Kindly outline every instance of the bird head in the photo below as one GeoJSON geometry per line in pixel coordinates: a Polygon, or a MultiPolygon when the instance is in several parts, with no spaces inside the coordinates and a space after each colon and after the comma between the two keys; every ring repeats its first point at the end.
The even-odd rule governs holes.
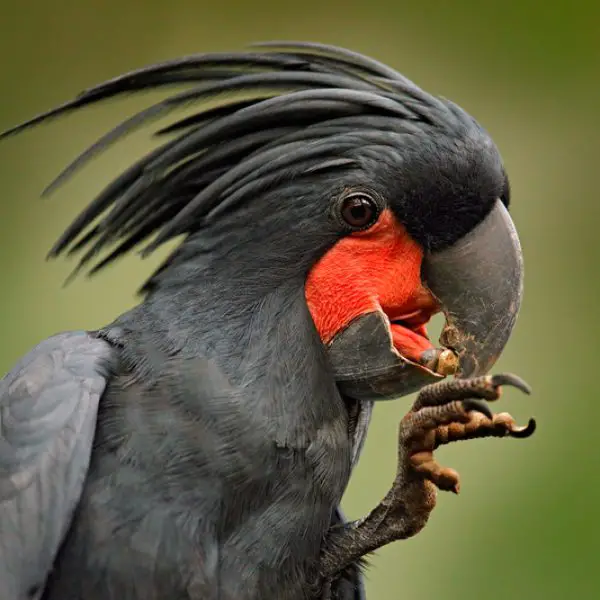
{"type": "Polygon", "coordinates": [[[85,162],[130,131],[177,108],[217,98],[222,102],[172,123],[158,132],[165,142],[121,174],[76,218],[51,251],[51,255],[85,250],[79,266],[91,265],[93,274],[150,237],[144,255],[179,235],[185,239],[142,290],[149,295],[166,285],[202,255],[220,257],[206,272],[222,272],[240,281],[239,297],[255,299],[283,287],[301,290],[341,392],[353,398],[374,400],[401,396],[448,375],[466,377],[487,372],[500,355],[512,331],[520,305],[522,290],[522,260],[518,237],[508,212],[509,185],[499,152],[489,136],[473,118],[450,101],[433,97],[390,67],[349,50],[310,43],[276,43],[245,53],[195,55],[131,72],[81,93],[76,99],[4,133],[9,134],[76,109],[121,94],[180,84],[191,86],[130,117],[77,158],[49,188],[53,190],[85,162]],[[442,312],[446,320],[437,348],[430,340],[425,329],[432,316],[442,312]]]}

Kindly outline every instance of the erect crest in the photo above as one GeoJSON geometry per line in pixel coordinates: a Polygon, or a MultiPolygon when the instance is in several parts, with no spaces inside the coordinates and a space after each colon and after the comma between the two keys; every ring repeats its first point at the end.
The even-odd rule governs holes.
{"type": "Polygon", "coordinates": [[[52,192],[84,164],[131,131],[182,106],[221,98],[221,104],[202,110],[155,132],[167,140],[115,178],[75,219],[51,249],[50,256],[85,251],[77,268],[86,266],[104,250],[117,246],[91,268],[93,274],[153,235],[154,239],[142,250],[145,255],[169,239],[196,231],[207,221],[233,205],[266,189],[291,168],[295,175],[346,166],[353,161],[344,156],[344,148],[355,148],[372,136],[380,139],[390,134],[409,134],[425,126],[449,130],[465,124],[473,126],[472,118],[450,102],[430,96],[398,72],[374,60],[342,48],[313,43],[268,42],[252,52],[198,54],[133,71],[80,93],[75,99],[2,133],[1,138],[110,97],[178,84],[197,84],[153,105],[125,120],[84,151],[51,183],[44,193],[52,192]],[[243,99],[222,98],[233,94],[244,95],[243,99]]]}

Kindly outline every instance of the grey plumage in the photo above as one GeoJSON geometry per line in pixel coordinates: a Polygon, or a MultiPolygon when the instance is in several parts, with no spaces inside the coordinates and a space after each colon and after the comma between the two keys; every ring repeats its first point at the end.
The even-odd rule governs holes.
{"type": "MultiPolygon", "coordinates": [[[[144,303],[100,333],[118,350],[119,362],[100,405],[94,452],[78,513],[50,577],[46,598],[118,599],[205,598],[264,598],[277,591],[277,598],[303,598],[308,593],[310,578],[321,539],[349,477],[352,445],[344,406],[328,378],[322,351],[301,357],[299,352],[275,357],[269,339],[281,335],[306,347],[301,319],[269,333],[271,317],[251,328],[246,351],[226,351],[228,344],[236,341],[234,319],[213,335],[201,335],[188,328],[186,333],[201,342],[201,347],[175,349],[159,342],[165,331],[152,331],[143,323],[158,306],[144,303]],[[221,346],[215,352],[208,349],[213,343],[221,346]],[[312,372],[310,380],[298,375],[312,372]]],[[[275,319],[285,313],[272,306],[264,308],[275,319]]],[[[154,327],[170,326],[170,318],[154,320],[154,327]]],[[[173,330],[178,340],[183,332],[177,324],[173,330]]],[[[288,314],[304,314],[296,308],[288,314]]]]}
{"type": "Polygon", "coordinates": [[[39,598],[59,547],[71,523],[73,513],[78,503],[88,468],[94,436],[98,404],[106,385],[112,351],[107,343],[84,332],[70,332],[57,335],[42,342],[28,353],[0,382],[0,587],[2,600],[39,598]]]}
{"type": "MultiPolygon", "coordinates": [[[[114,339],[109,342],[96,333],[67,332],[45,340],[24,357],[0,382],[0,577],[3,600],[28,600],[41,598],[61,545],[69,529],[84,486],[95,436],[98,405],[108,381],[119,381],[121,345],[114,339]]],[[[154,499],[141,494],[145,484],[136,477],[134,466],[149,466],[151,460],[135,455],[133,439],[123,448],[114,436],[124,430],[113,422],[114,416],[102,418],[99,443],[120,447],[125,459],[118,474],[108,466],[109,479],[116,478],[124,506],[128,506],[122,544],[103,546],[103,536],[120,538],[116,516],[100,491],[95,519],[101,518],[94,529],[94,537],[75,547],[74,551],[86,557],[92,547],[91,558],[96,562],[110,561],[114,568],[130,568],[129,557],[139,542],[142,552],[158,564],[131,579],[131,588],[106,588],[102,580],[83,582],[79,578],[60,577],[60,564],[52,575],[44,598],[162,598],[161,593],[175,597],[187,598],[184,592],[176,596],[177,583],[170,578],[148,579],[148,575],[177,560],[177,554],[172,554],[182,543],[167,526],[154,531],[154,541],[144,539],[143,530],[137,534],[129,528],[150,515],[154,499]],[[110,441],[104,440],[102,434],[108,430],[110,441]],[[157,543],[153,551],[143,545],[157,543]]],[[[159,502],[176,503],[182,493],[194,494],[194,480],[187,489],[177,488],[178,475],[186,477],[186,456],[190,461],[194,446],[190,439],[180,445],[181,437],[208,434],[208,449],[216,453],[206,467],[217,472],[223,468],[236,480],[244,481],[249,475],[246,469],[261,471],[263,464],[254,465],[252,449],[236,453],[234,439],[226,446],[197,420],[186,420],[176,434],[178,451],[170,451],[173,463],[153,465],[166,472],[166,479],[160,479],[150,488],[160,492],[159,502]],[[223,451],[222,465],[216,464],[220,443],[223,451]],[[166,481],[176,481],[173,488],[163,485],[166,481]]],[[[151,389],[157,381],[146,384],[132,381],[115,384],[131,403],[126,417],[139,437],[154,440],[157,457],[165,456],[160,439],[169,435],[170,423],[156,413],[148,429],[140,431],[147,423],[138,402],[139,385],[151,389]]],[[[339,598],[360,600],[364,593],[361,581],[341,582],[339,598]]],[[[360,417],[355,436],[355,459],[358,454],[370,411],[360,417]]],[[[213,378],[212,369],[196,365],[191,378],[200,377],[206,387],[213,378]]],[[[222,381],[213,382],[215,389],[207,392],[207,397],[219,398],[228,385],[222,381]]],[[[98,480],[110,487],[98,473],[101,467],[91,466],[91,489],[99,487],[98,480]]],[[[190,598],[211,598],[216,592],[214,587],[206,591],[190,591],[190,598]]],[[[233,424],[224,423],[224,434],[235,431],[233,424]]],[[[343,518],[338,510],[331,523],[338,525],[343,518]]],[[[115,400],[110,391],[103,401],[104,406],[115,400]]],[[[178,364],[177,377],[184,375],[178,364]]],[[[187,409],[178,402],[177,406],[186,413],[187,409]]],[[[160,379],[169,379],[169,370],[160,379]]]]}

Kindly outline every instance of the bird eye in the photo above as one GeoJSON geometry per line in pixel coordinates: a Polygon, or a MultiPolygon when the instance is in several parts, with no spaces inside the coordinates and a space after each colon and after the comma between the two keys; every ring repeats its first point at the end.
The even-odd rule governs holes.
{"type": "Polygon", "coordinates": [[[344,223],[354,230],[362,230],[367,228],[375,223],[379,215],[379,208],[377,202],[371,197],[363,192],[355,192],[345,197],[341,203],[340,214],[344,223]]]}

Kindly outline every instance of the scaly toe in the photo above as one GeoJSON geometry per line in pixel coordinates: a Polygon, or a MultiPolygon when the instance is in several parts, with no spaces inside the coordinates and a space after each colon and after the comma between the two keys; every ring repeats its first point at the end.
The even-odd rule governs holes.
{"type": "Polygon", "coordinates": [[[429,480],[442,491],[451,491],[457,494],[460,487],[460,478],[458,472],[451,468],[441,466],[434,458],[432,452],[426,451],[424,452],[417,452],[410,457],[410,461],[415,472],[425,479],[429,480]]]}

